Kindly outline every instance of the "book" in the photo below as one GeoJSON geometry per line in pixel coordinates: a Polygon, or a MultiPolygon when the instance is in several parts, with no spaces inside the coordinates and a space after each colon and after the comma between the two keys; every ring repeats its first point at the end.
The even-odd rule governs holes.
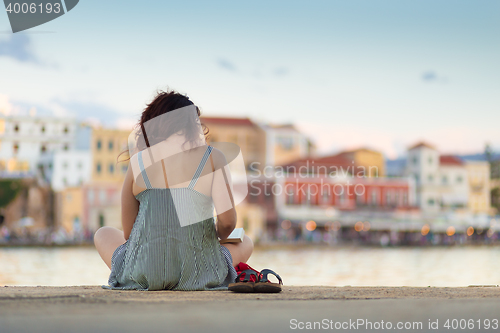
{"type": "Polygon", "coordinates": [[[235,228],[231,234],[229,235],[227,239],[223,240],[220,241],[221,244],[230,243],[240,243],[243,241],[245,234],[245,232],[243,228],[235,228]]]}

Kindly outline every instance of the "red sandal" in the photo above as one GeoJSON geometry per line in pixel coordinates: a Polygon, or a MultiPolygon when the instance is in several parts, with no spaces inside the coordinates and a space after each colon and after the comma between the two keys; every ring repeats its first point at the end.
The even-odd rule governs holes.
{"type": "Polygon", "coordinates": [[[280,276],[273,271],[268,269],[265,269],[259,272],[248,265],[248,264],[240,262],[235,268],[238,275],[234,283],[229,284],[228,289],[233,292],[246,293],[258,292],[259,293],[278,293],[282,291],[281,285],[283,284],[280,276]],[[267,279],[268,274],[272,274],[278,279],[278,283],[272,283],[267,279]]]}

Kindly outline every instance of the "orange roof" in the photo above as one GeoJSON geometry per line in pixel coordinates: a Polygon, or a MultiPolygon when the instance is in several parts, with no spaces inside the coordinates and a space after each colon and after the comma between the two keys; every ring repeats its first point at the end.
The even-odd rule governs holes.
{"type": "Polygon", "coordinates": [[[219,117],[202,117],[199,119],[203,122],[201,123],[210,124],[230,125],[233,126],[255,126],[255,124],[248,118],[241,118],[219,117]]]}
{"type": "Polygon", "coordinates": [[[348,155],[354,153],[363,151],[364,152],[368,152],[380,154],[380,152],[376,150],[365,147],[361,147],[359,148],[348,150],[343,151],[337,154],[337,156],[343,156],[348,155]]]}
{"type": "Polygon", "coordinates": [[[430,144],[422,141],[414,145],[409,148],[409,150],[415,149],[418,148],[425,147],[436,150],[436,148],[430,144]]]}
{"type": "Polygon", "coordinates": [[[461,166],[464,164],[462,160],[459,157],[450,155],[444,155],[440,156],[440,164],[443,165],[454,165],[461,166]]]}

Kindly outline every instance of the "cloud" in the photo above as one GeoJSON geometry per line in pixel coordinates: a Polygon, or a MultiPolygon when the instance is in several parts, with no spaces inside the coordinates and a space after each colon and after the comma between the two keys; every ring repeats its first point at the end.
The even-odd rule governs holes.
{"type": "Polygon", "coordinates": [[[33,46],[29,35],[25,34],[14,34],[8,39],[0,42],[0,57],[5,57],[14,59],[20,62],[32,63],[42,65],[42,62],[38,58],[33,51],[33,46]]]}
{"type": "Polygon", "coordinates": [[[427,83],[434,82],[446,83],[448,82],[447,78],[439,75],[438,74],[436,71],[433,70],[429,70],[422,73],[421,79],[425,82],[429,82],[427,83]]]}
{"type": "Polygon", "coordinates": [[[232,72],[236,72],[237,70],[236,66],[230,61],[226,59],[222,58],[218,58],[216,62],[219,67],[223,69],[228,70],[232,72]]]}
{"type": "Polygon", "coordinates": [[[427,71],[422,74],[422,80],[429,82],[431,81],[435,81],[437,78],[437,73],[433,71],[427,71]]]}
{"type": "Polygon", "coordinates": [[[279,67],[274,69],[273,74],[278,77],[280,77],[285,76],[289,74],[289,69],[285,67],[279,67]]]}

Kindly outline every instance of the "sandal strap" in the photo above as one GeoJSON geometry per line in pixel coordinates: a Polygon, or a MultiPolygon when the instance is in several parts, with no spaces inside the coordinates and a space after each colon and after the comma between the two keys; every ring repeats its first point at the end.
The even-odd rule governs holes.
{"type": "Polygon", "coordinates": [[[250,282],[250,278],[252,275],[255,276],[256,281],[260,280],[256,272],[252,270],[248,269],[243,271],[236,277],[235,282],[250,282]],[[241,280],[243,274],[244,276],[243,280],[241,280]]]}
{"type": "Polygon", "coordinates": [[[282,279],[281,278],[278,274],[273,271],[269,269],[265,269],[260,272],[260,274],[261,276],[258,282],[270,282],[267,277],[269,273],[270,274],[275,275],[279,282],[279,284],[283,285],[282,279]]]}

